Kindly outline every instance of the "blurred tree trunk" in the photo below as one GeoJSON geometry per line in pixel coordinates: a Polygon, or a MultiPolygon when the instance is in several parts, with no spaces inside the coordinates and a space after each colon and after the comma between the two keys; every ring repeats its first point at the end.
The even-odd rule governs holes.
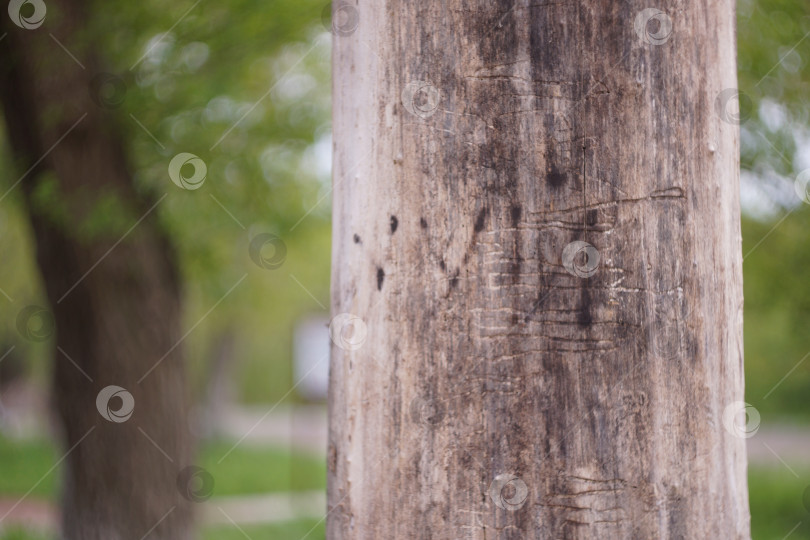
{"type": "Polygon", "coordinates": [[[333,49],[335,143],[330,407],[328,539],[749,538],[745,440],[724,427],[723,416],[743,397],[741,252],[738,192],[738,129],[715,112],[716,97],[735,84],[734,2],[686,0],[667,13],[647,9],[647,2],[389,2],[342,3],[333,49]]]}
{"type": "MultiPolygon", "coordinates": [[[[2,26],[7,35],[0,43],[0,89],[10,144],[21,175],[20,186],[26,200],[36,244],[37,260],[56,324],[54,386],[54,401],[64,435],[63,537],[68,540],[112,540],[138,538],[191,539],[191,504],[181,497],[177,472],[187,466],[190,454],[186,390],[181,339],[178,277],[171,250],[157,221],[159,199],[152,200],[136,189],[109,111],[98,104],[114,105],[109,94],[98,93],[115,89],[98,87],[99,66],[92,53],[98,47],[88,39],[84,22],[93,15],[80,0],[47,1],[47,17],[41,29],[25,30],[11,25],[4,13],[2,26]],[[134,397],[134,413],[124,422],[109,421],[98,411],[108,411],[96,402],[100,390],[111,385],[122,387],[134,397]],[[143,376],[161,359],[159,364],[147,377],[143,376]]],[[[110,412],[128,406],[120,393],[109,401],[110,412]]],[[[10,204],[13,191],[2,204],[10,204]]]]}

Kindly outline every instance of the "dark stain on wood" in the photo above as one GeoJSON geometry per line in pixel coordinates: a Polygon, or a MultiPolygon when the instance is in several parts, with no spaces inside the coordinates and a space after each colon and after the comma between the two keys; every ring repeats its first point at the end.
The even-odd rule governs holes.
{"type": "Polygon", "coordinates": [[[560,172],[555,165],[552,164],[549,171],[547,175],[547,181],[551,186],[555,188],[559,188],[563,186],[565,182],[565,175],[560,172]]]}
{"type": "Polygon", "coordinates": [[[522,210],[519,204],[514,204],[510,206],[510,212],[511,224],[513,228],[517,228],[522,214],[522,210]]]}
{"type": "Polygon", "coordinates": [[[377,267],[376,275],[377,287],[377,288],[379,292],[382,288],[385,276],[385,273],[382,267],[377,267]]]}
{"type": "Polygon", "coordinates": [[[459,279],[459,273],[460,273],[459,269],[456,269],[450,279],[450,288],[453,289],[457,288],[459,279]]]}
{"type": "Polygon", "coordinates": [[[593,321],[592,308],[593,310],[591,292],[589,288],[584,285],[581,289],[580,302],[578,307],[577,322],[580,327],[587,327],[591,325],[593,321]]]}
{"type": "Polygon", "coordinates": [[[485,222],[487,215],[488,211],[486,207],[483,207],[479,212],[475,220],[474,225],[474,232],[477,233],[481,232],[485,226],[485,222]]]}

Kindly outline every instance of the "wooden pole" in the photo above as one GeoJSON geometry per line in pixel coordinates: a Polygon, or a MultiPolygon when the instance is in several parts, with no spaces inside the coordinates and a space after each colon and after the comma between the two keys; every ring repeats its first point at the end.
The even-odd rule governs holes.
{"type": "Polygon", "coordinates": [[[334,215],[329,458],[328,539],[655,538],[750,538],[744,436],[723,423],[743,399],[741,242],[738,191],[738,128],[723,96],[736,86],[734,3],[691,0],[651,9],[646,2],[389,2],[336,3],[334,15],[334,215]]]}

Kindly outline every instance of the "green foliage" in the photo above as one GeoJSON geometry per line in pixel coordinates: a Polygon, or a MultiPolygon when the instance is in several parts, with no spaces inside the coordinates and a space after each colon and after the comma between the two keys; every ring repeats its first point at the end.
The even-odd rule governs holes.
{"type": "Polygon", "coordinates": [[[64,201],[60,188],[58,180],[52,171],[46,170],[35,179],[31,199],[31,211],[43,216],[56,226],[61,228],[66,226],[69,222],[69,213],[64,201]]]}
{"type": "Polygon", "coordinates": [[[291,273],[326,302],[329,274],[328,171],[318,164],[317,145],[329,144],[329,39],[318,18],[323,5],[319,2],[290,2],[258,3],[239,0],[216,6],[201,4],[191,9],[169,36],[161,33],[181,18],[191,4],[170,8],[156,2],[153,10],[100,3],[94,21],[105,21],[96,34],[104,42],[113,73],[123,73],[128,86],[124,104],[112,111],[125,132],[139,189],[168,196],[161,204],[160,215],[179,252],[187,293],[187,327],[195,325],[247,273],[247,278],[205,318],[204,326],[187,338],[201,388],[206,375],[206,359],[215,340],[228,331],[236,335],[238,365],[237,379],[244,382],[242,396],[247,401],[273,401],[282,397],[291,385],[291,329],[299,316],[318,307],[290,277],[291,273]],[[183,192],[168,179],[167,164],[178,152],[191,152],[205,161],[208,175],[202,188],[183,192]],[[282,238],[289,251],[284,266],[273,271],[257,267],[248,256],[248,243],[258,232],[271,232],[282,238]],[[132,34],[133,19],[144,29],[126,40],[109,29],[111,25],[132,34]],[[133,70],[128,70],[151,48],[133,70]]]}
{"type": "MultiPolygon", "coordinates": [[[[48,369],[48,344],[22,340],[15,323],[19,312],[29,304],[47,305],[44,299],[38,272],[34,259],[34,246],[32,234],[25,220],[24,208],[5,199],[0,205],[0,293],[0,350],[4,353],[14,346],[13,355],[20,354],[24,359],[29,372],[43,378],[48,369]]],[[[0,166],[0,176],[8,178],[9,170],[0,166]]],[[[4,361],[12,360],[10,355],[4,361]]]]}
{"type": "Polygon", "coordinates": [[[795,135],[797,130],[806,131],[810,114],[810,104],[806,99],[810,85],[810,60],[806,41],[810,26],[810,4],[799,0],[740,0],[737,5],[738,67],[739,89],[750,101],[750,119],[743,123],[742,166],[748,169],[771,169],[785,175],[791,175],[797,172],[794,159],[798,150],[795,135]],[[784,123],[777,120],[779,106],[786,116],[784,123]]]}
{"type": "MultiPolygon", "coordinates": [[[[78,41],[64,44],[84,60],[87,52],[101,53],[100,63],[85,62],[99,84],[87,89],[124,142],[129,168],[138,190],[156,200],[164,197],[155,209],[178,254],[186,296],[185,327],[193,330],[184,341],[199,395],[204,391],[212,353],[218,341],[228,334],[236,337],[233,376],[243,383],[239,397],[247,401],[276,402],[291,388],[291,330],[298,318],[312,311],[324,311],[309,295],[328,306],[330,244],[328,159],[330,144],[330,36],[320,19],[325,2],[311,0],[264,3],[242,0],[213,4],[189,2],[169,5],[149,0],[131,4],[94,1],[78,41]],[[201,188],[189,192],[172,183],[168,173],[169,161],[180,152],[191,152],[206,162],[207,176],[201,188]],[[261,269],[248,257],[249,240],[262,231],[279,235],[289,250],[280,269],[261,269]],[[291,274],[310,291],[296,284],[291,274]]],[[[74,220],[55,180],[46,175],[37,181],[33,208],[76,237],[87,240],[103,236],[116,242],[141,217],[124,202],[104,193],[87,194],[88,217],[74,220]]],[[[33,263],[34,248],[21,206],[20,187],[16,187],[0,204],[0,218],[8,225],[0,242],[16,255],[14,264],[0,265],[0,286],[24,289],[26,298],[42,298],[33,263]],[[16,265],[28,269],[28,276],[17,276],[16,265]]],[[[49,349],[28,347],[13,331],[16,306],[3,312],[2,323],[8,330],[8,340],[26,352],[29,363],[44,363],[49,349]]],[[[12,187],[21,172],[0,166],[0,192],[12,187]]],[[[48,8],[49,20],[61,16],[57,8],[48,8]]]]}
{"type": "Polygon", "coordinates": [[[137,221],[138,216],[134,216],[129,206],[116,195],[112,193],[99,193],[91,195],[84,195],[83,200],[93,201],[89,211],[82,221],[76,224],[76,232],[79,238],[86,242],[100,238],[109,238],[115,241],[126,233],[133,223],[137,221]]]}
{"type": "Polygon", "coordinates": [[[760,410],[766,423],[775,416],[793,416],[810,421],[810,411],[806,407],[810,378],[810,335],[807,331],[807,323],[810,318],[810,291],[804,270],[810,266],[810,209],[803,207],[792,213],[774,229],[775,224],[743,220],[744,279],[745,315],[744,329],[746,380],[746,400],[760,410]]]}

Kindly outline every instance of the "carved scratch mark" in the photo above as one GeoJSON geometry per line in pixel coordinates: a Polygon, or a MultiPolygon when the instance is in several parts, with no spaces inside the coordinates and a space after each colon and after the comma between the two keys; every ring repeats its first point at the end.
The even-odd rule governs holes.
{"type": "MultiPolygon", "coordinates": [[[[626,203],[636,203],[654,201],[662,199],[685,199],[684,190],[679,187],[668,188],[654,191],[644,197],[626,198],[600,202],[592,203],[586,206],[584,209],[589,210],[606,208],[615,206],[626,203]]],[[[530,212],[531,214],[540,216],[544,215],[577,212],[584,210],[582,205],[575,206],[562,209],[530,212]]]]}

